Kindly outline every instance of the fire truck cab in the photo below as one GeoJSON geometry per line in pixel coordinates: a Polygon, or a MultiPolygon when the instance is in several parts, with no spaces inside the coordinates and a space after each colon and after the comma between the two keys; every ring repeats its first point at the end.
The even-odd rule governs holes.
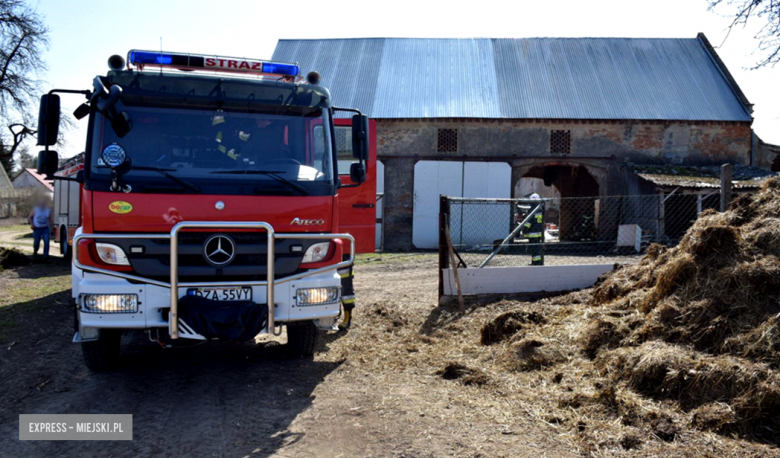
{"type": "Polygon", "coordinates": [[[73,341],[82,345],[86,363],[93,370],[105,370],[118,362],[121,335],[128,330],[143,330],[165,347],[180,339],[205,340],[249,340],[262,333],[280,334],[286,325],[289,346],[294,355],[311,355],[319,331],[334,329],[340,312],[343,271],[349,271],[356,253],[375,249],[375,135],[366,116],[354,109],[333,107],[329,91],[319,84],[319,75],[312,71],[304,80],[295,64],[214,56],[131,50],[126,59],[113,55],[109,60],[110,73],[94,78],[92,90],[53,90],[42,97],[39,124],[39,172],[76,185],[80,196],[79,224],[72,237],[72,286],[76,327],[73,341]],[[48,148],[56,143],[60,113],[59,93],[83,95],[87,100],[73,114],[89,123],[83,167],[75,176],[57,174],[58,155],[48,148]]]}

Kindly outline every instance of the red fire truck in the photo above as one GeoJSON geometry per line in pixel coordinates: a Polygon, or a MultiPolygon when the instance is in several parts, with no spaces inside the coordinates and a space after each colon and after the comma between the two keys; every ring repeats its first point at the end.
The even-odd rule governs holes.
{"type": "MultiPolygon", "coordinates": [[[[53,197],[54,211],[54,240],[60,244],[60,252],[66,260],[71,260],[71,243],[77,229],[81,222],[81,199],[82,187],[78,180],[55,180],[53,197]]],[[[63,163],[56,177],[75,178],[84,169],[83,156],[81,154],[63,163]]]]}
{"type": "Polygon", "coordinates": [[[107,75],[94,77],[91,90],[54,89],[42,97],[39,121],[39,171],[67,183],[80,194],[78,224],[70,239],[67,224],[58,225],[59,235],[72,250],[72,278],[76,328],[73,341],[82,345],[87,365],[94,370],[107,369],[118,361],[122,332],[141,329],[166,347],[179,339],[208,340],[247,340],[264,333],[279,335],[286,326],[289,349],[296,355],[312,354],[319,331],[334,329],[341,310],[342,282],[349,279],[355,253],[375,250],[375,132],[367,117],[355,109],[334,107],[328,90],[320,85],[316,71],[302,78],[296,64],[205,55],[131,50],[126,59],[112,55],[107,75]],[[83,166],[76,174],[57,172],[58,154],[49,148],[56,143],[60,116],[60,95],[64,93],[87,97],[73,114],[78,119],[87,118],[88,128],[83,166]]]}

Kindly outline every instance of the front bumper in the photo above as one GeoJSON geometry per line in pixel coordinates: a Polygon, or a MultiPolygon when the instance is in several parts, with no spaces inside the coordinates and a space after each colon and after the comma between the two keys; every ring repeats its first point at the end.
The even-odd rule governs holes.
{"type": "MultiPolygon", "coordinates": [[[[169,314],[171,301],[169,288],[147,284],[134,284],[124,279],[101,274],[84,272],[76,283],[77,291],[76,297],[79,321],[82,327],[91,328],[110,328],[133,329],[165,328],[169,327],[169,314]],[[138,296],[138,313],[88,313],[83,310],[82,304],[85,295],[90,294],[134,294],[138,296]]],[[[334,318],[339,314],[340,305],[338,301],[331,304],[308,306],[298,306],[296,299],[296,291],[300,288],[314,288],[340,285],[340,277],[335,270],[280,284],[275,287],[275,300],[274,315],[276,323],[306,320],[322,320],[334,318]]],[[[253,301],[261,305],[267,305],[265,300],[267,296],[266,286],[251,286],[253,301]]],[[[179,298],[186,295],[189,288],[179,287],[179,298]]]]}
{"type": "MultiPolygon", "coordinates": [[[[311,306],[298,306],[295,292],[300,288],[339,286],[341,281],[336,269],[351,265],[354,260],[354,238],[348,234],[305,234],[299,233],[285,234],[275,233],[271,225],[264,222],[182,222],[175,225],[169,234],[78,234],[74,239],[73,290],[78,306],[78,316],[81,328],[131,328],[142,329],[168,327],[171,339],[179,338],[181,324],[178,315],[178,299],[186,295],[189,288],[242,286],[251,288],[254,302],[268,307],[267,333],[273,333],[276,321],[283,322],[335,319],[339,312],[339,303],[311,306]],[[266,231],[268,239],[266,266],[269,280],[274,278],[274,240],[285,238],[301,238],[325,240],[341,239],[350,241],[351,247],[349,260],[270,281],[249,281],[245,282],[225,281],[186,283],[178,282],[178,235],[181,230],[189,228],[210,229],[262,229],[266,231]],[[81,264],[78,257],[78,242],[83,239],[108,239],[137,238],[170,239],[171,267],[170,282],[147,279],[133,275],[81,264]],[[134,313],[86,313],[81,306],[85,294],[137,294],[139,299],[138,311],[134,313]]],[[[199,338],[197,334],[193,336],[185,323],[181,337],[199,338]]]]}

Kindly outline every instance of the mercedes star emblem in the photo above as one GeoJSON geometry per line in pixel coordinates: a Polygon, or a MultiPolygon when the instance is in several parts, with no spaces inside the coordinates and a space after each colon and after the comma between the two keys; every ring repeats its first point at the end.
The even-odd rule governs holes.
{"type": "Polygon", "coordinates": [[[227,265],[234,259],[236,250],[234,241],[226,235],[222,234],[211,235],[205,242],[203,251],[204,257],[211,265],[219,267],[227,265]]]}

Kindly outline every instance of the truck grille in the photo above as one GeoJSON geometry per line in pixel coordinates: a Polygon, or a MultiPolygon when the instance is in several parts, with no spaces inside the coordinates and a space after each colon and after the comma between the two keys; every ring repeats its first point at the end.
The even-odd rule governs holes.
{"type": "MultiPolygon", "coordinates": [[[[263,281],[267,279],[266,265],[267,237],[264,232],[184,232],[179,234],[179,282],[214,281],[215,278],[229,278],[236,281],[263,281]],[[224,266],[215,266],[208,262],[204,255],[204,243],[215,234],[227,236],[234,242],[235,257],[224,266]]],[[[127,239],[95,240],[119,245],[127,255],[135,275],[162,281],[169,281],[170,273],[170,245],[168,240],[144,239],[127,239]]],[[[275,264],[275,278],[281,278],[298,272],[304,253],[316,240],[281,239],[276,241],[275,246],[276,259],[275,264]],[[301,249],[292,252],[293,245],[301,249]]]]}

